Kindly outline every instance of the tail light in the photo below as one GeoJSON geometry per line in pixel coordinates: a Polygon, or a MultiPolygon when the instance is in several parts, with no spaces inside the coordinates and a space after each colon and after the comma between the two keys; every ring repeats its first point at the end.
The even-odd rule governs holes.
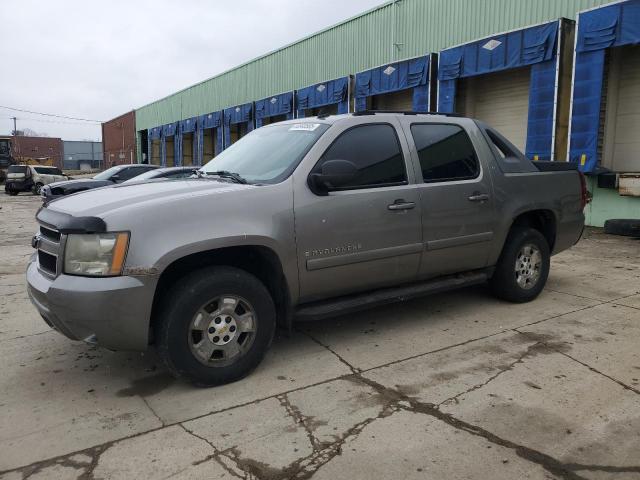
{"type": "Polygon", "coordinates": [[[592,196],[587,187],[585,175],[580,171],[578,171],[580,180],[581,188],[581,200],[582,208],[583,208],[591,201],[592,197],[592,196]]]}

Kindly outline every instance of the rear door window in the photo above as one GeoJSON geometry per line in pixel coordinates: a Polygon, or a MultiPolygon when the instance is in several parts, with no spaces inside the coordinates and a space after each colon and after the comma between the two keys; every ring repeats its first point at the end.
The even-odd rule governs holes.
{"type": "Polygon", "coordinates": [[[415,124],[411,125],[411,131],[418,154],[424,182],[429,183],[467,180],[477,178],[480,172],[480,165],[474,147],[464,129],[457,125],[449,124],[415,124]]]}
{"type": "Polygon", "coordinates": [[[395,128],[388,124],[370,124],[353,127],[347,130],[340,135],[325,152],[314,168],[313,173],[321,172],[323,163],[330,160],[346,160],[351,162],[358,168],[358,175],[351,184],[340,188],[342,190],[398,185],[407,184],[407,178],[405,162],[395,128]]]}

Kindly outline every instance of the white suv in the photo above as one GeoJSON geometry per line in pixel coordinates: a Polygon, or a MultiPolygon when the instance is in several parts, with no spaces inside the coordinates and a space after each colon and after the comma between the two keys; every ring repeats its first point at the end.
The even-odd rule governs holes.
{"type": "Polygon", "coordinates": [[[16,195],[20,192],[25,191],[29,191],[38,196],[42,187],[47,184],[68,179],[58,167],[47,166],[19,165],[11,165],[7,171],[7,177],[5,187],[5,192],[10,195],[16,195]]]}

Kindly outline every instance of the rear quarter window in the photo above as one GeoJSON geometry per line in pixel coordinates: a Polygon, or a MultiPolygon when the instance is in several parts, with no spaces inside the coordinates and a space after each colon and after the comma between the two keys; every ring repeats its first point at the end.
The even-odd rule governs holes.
{"type": "Polygon", "coordinates": [[[480,172],[479,161],[474,147],[466,131],[458,125],[450,124],[443,124],[427,123],[425,124],[411,124],[411,131],[419,158],[424,183],[429,183],[468,180],[478,177],[480,172]]]}

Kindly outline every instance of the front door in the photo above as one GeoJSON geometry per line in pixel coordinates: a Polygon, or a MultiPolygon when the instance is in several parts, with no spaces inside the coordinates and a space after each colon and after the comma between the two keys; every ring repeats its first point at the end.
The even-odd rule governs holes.
{"type": "Polygon", "coordinates": [[[435,123],[406,123],[409,141],[414,143],[413,154],[417,156],[423,178],[420,190],[422,211],[422,229],[425,248],[420,267],[419,277],[430,277],[482,268],[487,265],[495,227],[495,216],[490,173],[482,167],[471,139],[463,127],[457,124],[435,123]]]}
{"type": "Polygon", "coordinates": [[[308,301],[410,281],[416,278],[422,247],[419,189],[414,183],[413,169],[407,168],[408,151],[405,143],[401,143],[396,124],[387,122],[373,123],[369,122],[354,126],[342,132],[333,140],[312,169],[311,173],[320,171],[324,162],[331,160],[349,160],[357,166],[358,174],[350,184],[323,196],[313,194],[305,184],[295,195],[295,220],[301,300],[308,301]]]}

